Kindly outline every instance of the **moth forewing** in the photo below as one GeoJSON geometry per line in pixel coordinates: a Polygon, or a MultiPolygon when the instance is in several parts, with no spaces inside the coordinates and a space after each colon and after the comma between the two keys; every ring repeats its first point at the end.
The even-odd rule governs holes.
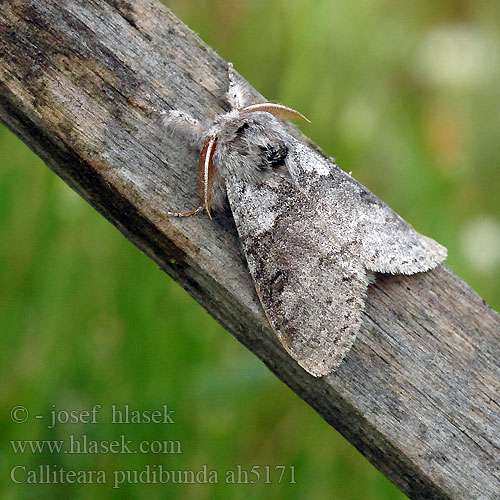
{"type": "Polygon", "coordinates": [[[322,214],[323,219],[331,222],[325,227],[327,240],[358,241],[360,246],[357,256],[366,270],[384,273],[412,274],[429,270],[440,264],[447,256],[447,249],[430,238],[420,234],[408,223],[360,183],[333,163],[306,146],[295,140],[294,153],[288,157],[287,166],[291,176],[307,197],[316,200],[318,212],[322,214]]]}
{"type": "Polygon", "coordinates": [[[261,302],[268,318],[279,339],[289,353],[302,367],[315,376],[325,375],[337,366],[348,351],[355,339],[359,324],[367,282],[363,268],[351,255],[357,251],[356,244],[342,248],[337,242],[325,242],[322,229],[327,223],[291,181],[271,182],[250,184],[236,174],[226,180],[228,197],[244,253],[261,302]]]}

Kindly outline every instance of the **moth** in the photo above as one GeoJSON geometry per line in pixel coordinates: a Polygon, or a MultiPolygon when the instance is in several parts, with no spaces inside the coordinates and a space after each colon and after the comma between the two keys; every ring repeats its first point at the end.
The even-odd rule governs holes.
{"type": "Polygon", "coordinates": [[[253,103],[243,85],[237,81],[230,63],[227,97],[232,109],[216,116],[211,124],[202,123],[180,110],[164,111],[131,100],[133,104],[160,114],[166,130],[185,137],[187,141],[201,148],[198,167],[198,184],[201,203],[197,209],[189,212],[168,212],[174,216],[189,216],[204,212],[211,218],[212,212],[228,206],[234,219],[242,249],[260,301],[269,322],[286,351],[309,373],[317,377],[326,375],[338,366],[353,344],[359,329],[366,292],[373,272],[411,274],[427,271],[439,265],[446,258],[447,250],[435,241],[418,233],[383,202],[338,166],[292,136],[280,122],[291,119],[306,119],[299,112],[280,104],[269,102],[253,103]]]}

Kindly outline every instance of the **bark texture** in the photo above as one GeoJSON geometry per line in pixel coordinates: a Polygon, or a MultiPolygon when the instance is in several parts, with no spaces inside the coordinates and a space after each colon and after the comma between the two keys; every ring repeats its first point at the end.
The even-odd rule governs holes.
{"type": "Polygon", "coordinates": [[[499,361],[499,316],[461,280],[444,267],[415,276],[381,276],[369,289],[360,336],[346,359],[334,374],[317,380],[306,373],[287,355],[266,322],[231,226],[199,217],[179,220],[165,215],[168,210],[187,209],[197,203],[195,172],[198,153],[177,138],[164,135],[153,118],[126,102],[129,97],[164,108],[184,109],[197,118],[211,117],[228,108],[223,97],[227,84],[226,63],[160,3],[143,0],[5,0],[0,3],[0,119],[29,145],[55,172],[177,281],[240,341],[266,363],[270,369],[347,438],[412,499],[494,499],[500,490],[499,361]]]}

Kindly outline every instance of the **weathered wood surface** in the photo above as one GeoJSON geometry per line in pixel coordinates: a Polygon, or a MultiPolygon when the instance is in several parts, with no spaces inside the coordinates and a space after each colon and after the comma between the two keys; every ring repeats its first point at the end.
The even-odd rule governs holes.
{"type": "Polygon", "coordinates": [[[180,220],[165,216],[166,210],[196,206],[195,169],[198,154],[175,137],[165,137],[154,119],[126,102],[129,96],[161,107],[185,109],[200,119],[228,109],[223,96],[227,84],[226,63],[161,4],[144,0],[5,0],[0,3],[0,118],[72,187],[190,292],[214,317],[268,365],[270,369],[347,438],[411,498],[497,499],[500,491],[499,360],[500,317],[487,304],[445,267],[413,277],[383,276],[370,289],[359,340],[336,373],[319,380],[309,376],[289,358],[271,332],[259,304],[232,229],[204,216],[180,220]]]}

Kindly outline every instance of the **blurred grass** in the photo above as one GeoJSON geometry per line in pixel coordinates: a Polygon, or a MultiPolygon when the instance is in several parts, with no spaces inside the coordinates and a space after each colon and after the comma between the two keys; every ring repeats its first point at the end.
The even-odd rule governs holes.
{"type": "MultiPolygon", "coordinates": [[[[405,497],[311,409],[271,375],[263,365],[225,332],[181,289],[61,182],[3,126],[0,130],[0,368],[0,429],[4,439],[0,445],[1,497],[6,499],[55,498],[156,498],[237,499],[241,498],[396,499],[405,497]],[[12,466],[21,463],[33,468],[42,462],[77,469],[142,469],[148,464],[161,464],[172,470],[198,470],[204,464],[219,471],[219,485],[153,485],[127,484],[114,491],[109,484],[92,487],[67,484],[26,486],[15,485],[8,478],[12,466]],[[63,439],[71,434],[87,433],[93,439],[166,439],[181,440],[182,455],[14,455],[6,439],[63,439]],[[20,403],[34,414],[47,414],[52,409],[90,409],[95,403],[104,406],[98,426],[71,424],[47,430],[47,422],[32,418],[22,426],[11,423],[9,410],[20,403]],[[223,472],[239,464],[248,470],[254,465],[295,465],[296,484],[224,485],[223,472]],[[167,404],[176,411],[176,425],[112,425],[108,423],[111,403],[152,410],[167,404]]],[[[409,4],[392,1],[211,1],[178,0],[165,3],[269,99],[280,101],[303,112],[312,122],[301,129],[419,230],[449,247],[448,265],[494,307],[500,308],[499,132],[500,46],[500,4],[494,1],[424,2],[409,4]]]]}

